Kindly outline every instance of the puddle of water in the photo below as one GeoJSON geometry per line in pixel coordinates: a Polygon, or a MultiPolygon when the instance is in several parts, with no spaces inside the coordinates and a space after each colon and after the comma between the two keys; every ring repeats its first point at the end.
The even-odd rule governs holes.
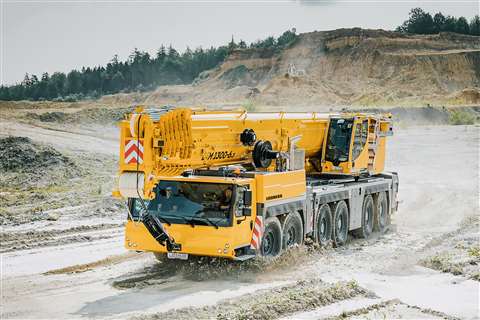
{"type": "Polygon", "coordinates": [[[288,284],[288,281],[270,282],[267,284],[260,284],[242,283],[234,281],[211,281],[195,282],[182,280],[177,277],[172,277],[164,283],[139,290],[132,290],[87,303],[79,310],[73,314],[91,317],[101,317],[110,316],[114,318],[119,316],[125,317],[130,314],[134,314],[140,311],[144,314],[163,312],[176,308],[191,307],[197,307],[213,305],[223,299],[232,298],[260,290],[288,284]]]}

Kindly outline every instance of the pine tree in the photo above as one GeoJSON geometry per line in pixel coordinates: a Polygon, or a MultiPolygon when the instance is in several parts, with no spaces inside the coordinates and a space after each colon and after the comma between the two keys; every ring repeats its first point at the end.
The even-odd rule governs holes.
{"type": "Polygon", "coordinates": [[[247,47],[247,45],[245,41],[241,40],[240,39],[238,46],[240,49],[246,49],[247,47]]]}
{"type": "Polygon", "coordinates": [[[455,32],[456,26],[456,18],[452,16],[448,15],[445,20],[444,26],[444,30],[443,31],[451,32],[455,32]]]}
{"type": "Polygon", "coordinates": [[[420,8],[415,8],[410,11],[408,20],[406,20],[403,24],[398,30],[403,32],[415,34],[430,34],[434,32],[434,25],[433,20],[430,14],[425,12],[420,8]]]}
{"type": "Polygon", "coordinates": [[[229,42],[228,47],[229,51],[231,52],[237,48],[237,45],[234,40],[234,36],[232,35],[231,41],[229,42]]]}
{"type": "Polygon", "coordinates": [[[470,32],[471,35],[480,36],[480,19],[479,15],[475,15],[472,19],[469,26],[470,32]]]}
{"type": "Polygon", "coordinates": [[[433,20],[434,26],[434,30],[433,28],[434,33],[438,33],[444,31],[445,23],[446,19],[444,15],[440,12],[439,12],[434,15],[433,20]]]}
{"type": "Polygon", "coordinates": [[[459,17],[456,23],[455,28],[455,32],[462,34],[470,34],[469,25],[465,17],[459,17]]]}

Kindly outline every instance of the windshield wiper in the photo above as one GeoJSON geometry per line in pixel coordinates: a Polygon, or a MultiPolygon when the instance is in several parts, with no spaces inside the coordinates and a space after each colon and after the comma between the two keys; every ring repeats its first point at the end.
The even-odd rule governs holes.
{"type": "Polygon", "coordinates": [[[205,217],[192,217],[192,219],[200,220],[204,219],[206,221],[211,225],[215,227],[217,229],[219,228],[218,224],[213,221],[209,218],[205,217]]]}
{"type": "Polygon", "coordinates": [[[187,219],[186,217],[182,216],[176,216],[182,219],[185,223],[191,225],[191,226],[193,229],[195,225],[192,220],[193,219],[187,219]]]}
{"type": "Polygon", "coordinates": [[[202,221],[204,220],[207,221],[209,225],[213,226],[217,229],[219,228],[218,224],[211,220],[210,218],[206,217],[196,217],[196,216],[205,211],[202,209],[197,211],[196,211],[194,215],[190,217],[192,221],[193,220],[202,221]]]}
{"type": "Polygon", "coordinates": [[[198,221],[205,222],[208,224],[206,225],[214,226],[217,230],[219,226],[215,222],[210,219],[206,217],[193,217],[193,216],[189,218],[193,221],[198,221]]]}
{"type": "MultiPolygon", "coordinates": [[[[186,218],[182,216],[178,216],[177,215],[173,216],[170,217],[173,217],[182,219],[185,223],[191,225],[193,228],[194,226],[193,222],[189,219],[186,218]]],[[[166,218],[159,216],[159,218],[164,220],[168,222],[168,220],[166,218]]]]}
{"type": "Polygon", "coordinates": [[[161,221],[168,224],[170,226],[171,226],[171,222],[167,219],[159,215],[156,215],[157,218],[161,221]]]}

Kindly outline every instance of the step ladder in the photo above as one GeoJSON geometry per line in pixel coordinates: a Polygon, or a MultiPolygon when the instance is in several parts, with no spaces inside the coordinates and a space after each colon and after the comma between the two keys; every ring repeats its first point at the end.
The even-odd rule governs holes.
{"type": "Polygon", "coordinates": [[[368,136],[368,152],[369,156],[368,165],[368,171],[371,172],[374,170],[375,158],[378,144],[379,128],[379,122],[375,120],[375,123],[369,125],[368,136]]]}

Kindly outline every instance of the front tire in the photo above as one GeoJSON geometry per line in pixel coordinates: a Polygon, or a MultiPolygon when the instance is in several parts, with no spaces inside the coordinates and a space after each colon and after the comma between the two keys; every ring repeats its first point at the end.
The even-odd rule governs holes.
{"type": "Polygon", "coordinates": [[[348,228],[349,230],[348,222],[349,224],[348,217],[348,207],[344,200],[338,202],[335,206],[334,212],[333,227],[333,243],[335,247],[343,246],[347,242],[348,236],[348,228]]]}
{"type": "Polygon", "coordinates": [[[265,227],[261,243],[261,255],[267,257],[273,257],[277,256],[281,253],[282,247],[282,230],[280,222],[277,217],[271,217],[266,219],[265,223],[265,227]]]}
{"type": "Polygon", "coordinates": [[[323,204],[319,209],[317,218],[316,223],[316,239],[318,244],[322,247],[326,246],[330,242],[332,238],[332,214],[331,209],[329,204],[323,204]]]}
{"type": "Polygon", "coordinates": [[[283,230],[283,249],[287,249],[289,247],[296,245],[301,245],[304,239],[303,230],[303,223],[300,214],[297,212],[293,212],[288,214],[285,220],[283,230]]]}

